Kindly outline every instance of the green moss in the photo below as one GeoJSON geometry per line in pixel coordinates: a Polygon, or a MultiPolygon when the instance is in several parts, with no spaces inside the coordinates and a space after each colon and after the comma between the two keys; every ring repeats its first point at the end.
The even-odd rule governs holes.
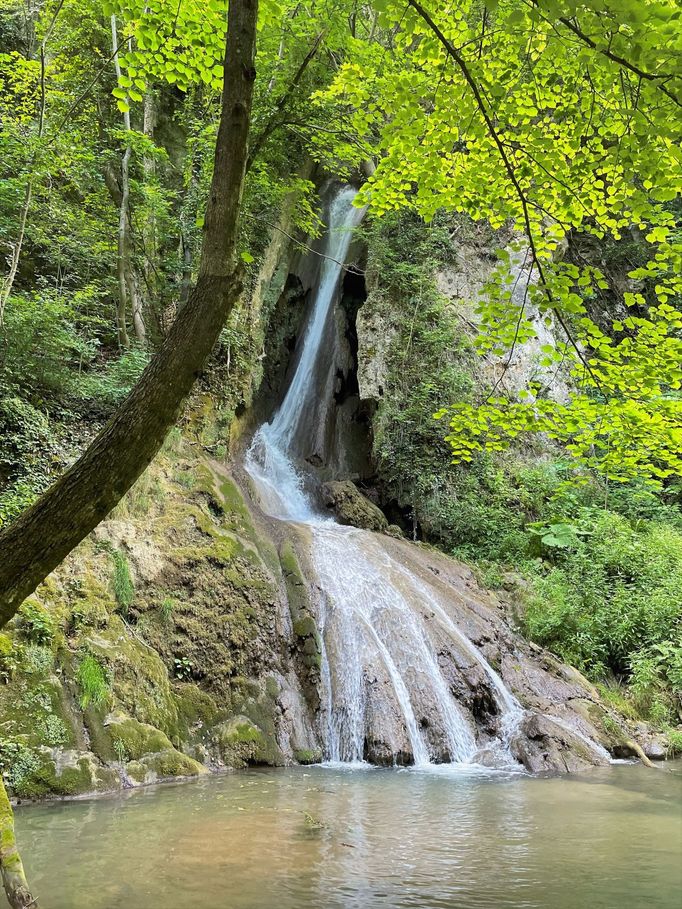
{"type": "Polygon", "coordinates": [[[15,779],[10,778],[13,792],[17,797],[35,799],[44,797],[48,795],[71,796],[92,791],[98,788],[98,781],[93,776],[91,763],[86,757],[81,758],[72,765],[68,765],[58,769],[54,760],[44,753],[36,753],[30,767],[26,767],[21,776],[15,779]]]}
{"type": "Polygon", "coordinates": [[[112,739],[114,750],[117,754],[124,756],[129,760],[138,760],[144,756],[153,753],[161,752],[172,748],[169,738],[160,730],[148,724],[141,723],[133,718],[118,713],[106,723],[106,727],[112,739]]]}
{"type": "Polygon", "coordinates": [[[113,761],[118,758],[109,729],[104,724],[106,710],[103,705],[94,705],[90,702],[83,712],[84,723],[88,733],[91,751],[102,761],[107,762],[113,761]]]}
{"type": "Polygon", "coordinates": [[[148,768],[145,765],[138,761],[131,761],[126,764],[126,773],[136,782],[141,784],[147,781],[148,768]]]}
{"type": "Polygon", "coordinates": [[[265,735],[248,717],[240,715],[219,726],[216,732],[217,743],[222,757],[226,764],[235,767],[243,767],[249,764],[268,764],[269,750],[265,735]]]}
{"type": "MultiPolygon", "coordinates": [[[[249,721],[261,734],[257,746],[244,760],[249,763],[264,764],[279,766],[285,761],[277,743],[275,715],[277,710],[276,695],[273,684],[256,683],[245,679],[236,681],[232,693],[233,707],[238,716],[229,723],[249,721]]],[[[234,766],[240,766],[238,761],[234,766]]]]}
{"type": "Polygon", "coordinates": [[[212,696],[193,683],[183,683],[176,686],[174,693],[178,711],[178,722],[177,737],[174,744],[179,744],[180,740],[194,740],[198,738],[203,738],[205,731],[216,725],[225,716],[226,704],[219,708],[212,696]]]}
{"type": "Polygon", "coordinates": [[[12,741],[23,741],[27,746],[36,747],[42,745],[63,745],[71,747],[76,744],[76,733],[61,682],[57,677],[51,675],[49,670],[44,673],[37,672],[33,673],[18,670],[10,683],[0,685],[0,715],[2,722],[0,729],[3,738],[12,741]]]}
{"type": "Polygon", "coordinates": [[[295,751],[294,752],[294,759],[300,764],[307,765],[319,763],[322,761],[322,753],[320,749],[300,749],[295,751]]]}
{"type": "Polygon", "coordinates": [[[71,606],[71,625],[76,632],[81,629],[105,627],[108,622],[110,613],[115,607],[115,602],[106,586],[97,579],[91,571],[86,571],[77,590],[71,606]]]}
{"type": "Polygon", "coordinates": [[[160,753],[146,756],[140,763],[162,778],[193,776],[197,776],[206,772],[206,768],[193,759],[172,748],[160,753]]]}
{"type": "Polygon", "coordinates": [[[131,634],[119,617],[113,615],[107,628],[96,634],[90,634],[82,639],[83,646],[108,670],[111,680],[112,697],[126,712],[140,721],[160,729],[170,736],[177,727],[178,714],[167,669],[159,654],[131,634]]]}

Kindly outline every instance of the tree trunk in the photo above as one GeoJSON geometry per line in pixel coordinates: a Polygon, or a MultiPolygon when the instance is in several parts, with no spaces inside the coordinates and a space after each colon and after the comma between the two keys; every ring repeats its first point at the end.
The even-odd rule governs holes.
{"type": "Polygon", "coordinates": [[[28,178],[20,213],[18,238],[12,246],[9,270],[0,287],[0,328],[3,324],[6,304],[12,291],[19,264],[25,233],[26,223],[32,197],[33,177],[28,178]]]}
{"type": "Polygon", "coordinates": [[[12,809],[7,795],[2,777],[0,775],[0,868],[4,889],[11,909],[23,909],[35,905],[35,901],[32,897],[24,871],[22,862],[16,844],[12,809]]]}
{"type": "Polygon", "coordinates": [[[231,0],[229,5],[221,118],[216,145],[213,177],[206,211],[203,246],[197,283],[163,343],[131,393],[77,462],[31,507],[0,533],[0,628],[16,613],[21,602],[108,513],[120,500],[157,453],[204,364],[240,292],[235,252],[238,218],[248,150],[247,143],[253,91],[257,0],[231,0]]]}
{"type": "MultiPolygon", "coordinates": [[[[155,214],[153,210],[148,214],[143,227],[143,251],[144,255],[143,270],[143,275],[147,298],[152,298],[156,295],[158,283],[156,276],[156,270],[158,259],[158,249],[157,226],[155,214]]],[[[147,89],[144,99],[143,114],[143,133],[153,142],[156,123],[156,104],[155,97],[151,89],[147,89]]],[[[145,184],[149,185],[155,181],[156,173],[156,165],[153,157],[145,154],[142,162],[145,184]]]]}
{"type": "Polygon", "coordinates": [[[119,210],[117,272],[119,295],[116,313],[118,341],[120,347],[125,348],[129,347],[129,339],[127,331],[126,320],[128,296],[128,276],[126,266],[126,249],[128,242],[128,194],[129,190],[128,167],[131,154],[131,148],[127,146],[121,161],[121,198],[119,210]]]}
{"type": "MultiPolygon", "coordinates": [[[[126,348],[129,344],[126,323],[127,303],[130,302],[134,330],[137,340],[144,344],[146,333],[142,312],[142,303],[137,278],[134,271],[131,252],[130,224],[131,226],[129,169],[132,155],[132,147],[127,144],[121,162],[121,175],[119,215],[117,272],[119,289],[119,299],[117,309],[117,326],[119,346],[126,348]]],[[[118,38],[116,16],[112,14],[111,21],[112,47],[117,83],[120,83],[121,71],[118,50],[118,38]]],[[[129,133],[131,129],[130,112],[126,110],[123,114],[124,130],[129,133]]]]}
{"type": "MultiPolygon", "coordinates": [[[[32,171],[35,164],[35,154],[30,165],[23,202],[20,212],[18,238],[12,246],[9,270],[0,287],[0,328],[3,324],[5,308],[12,291],[20,260],[25,234],[26,223],[32,197],[34,176],[32,171]]],[[[40,49],[40,101],[38,131],[38,143],[42,140],[45,131],[46,113],[46,48],[65,0],[59,0],[42,41],[40,49]]],[[[32,48],[33,40],[28,40],[27,45],[27,60],[32,59],[33,53],[32,48]]],[[[34,16],[29,19],[32,37],[35,38],[35,25],[34,16]]]]}

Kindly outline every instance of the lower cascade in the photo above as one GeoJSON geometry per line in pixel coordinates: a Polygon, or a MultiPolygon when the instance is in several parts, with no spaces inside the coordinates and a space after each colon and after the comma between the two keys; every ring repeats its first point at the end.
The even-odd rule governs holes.
{"type": "MultiPolygon", "coordinates": [[[[347,185],[336,192],[331,201],[321,267],[307,325],[296,353],[297,361],[285,395],[273,417],[256,431],[244,463],[254,483],[260,508],[268,515],[285,523],[294,535],[304,531],[309,542],[309,559],[321,593],[319,623],[322,630],[321,736],[327,761],[349,763],[367,761],[384,764],[483,763],[495,766],[518,765],[520,731],[534,718],[541,738],[555,733],[580,745],[590,763],[602,763],[610,758],[606,750],[572,722],[540,713],[531,717],[469,635],[477,633],[471,615],[462,629],[456,620],[463,606],[439,569],[422,562],[420,547],[365,530],[342,525],[323,512],[315,500],[321,481],[296,453],[297,443],[310,432],[320,404],[316,378],[325,368],[325,328],[331,318],[354,229],[364,213],[353,205],[355,190],[347,185]]],[[[526,766],[543,767],[525,759],[526,766]]]]}

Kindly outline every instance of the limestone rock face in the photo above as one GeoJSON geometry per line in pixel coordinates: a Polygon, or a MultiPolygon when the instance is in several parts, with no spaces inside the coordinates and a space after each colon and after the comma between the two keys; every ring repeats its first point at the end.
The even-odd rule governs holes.
{"type": "Polygon", "coordinates": [[[381,510],[362,494],[351,480],[347,480],[341,481],[330,481],[322,485],[322,493],[324,505],[333,512],[340,523],[357,527],[362,529],[382,532],[388,529],[388,522],[381,510]]]}

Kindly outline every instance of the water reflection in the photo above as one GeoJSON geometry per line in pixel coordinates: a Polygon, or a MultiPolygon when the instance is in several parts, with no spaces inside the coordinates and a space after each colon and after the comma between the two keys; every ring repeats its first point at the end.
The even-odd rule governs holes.
{"type": "Polygon", "coordinates": [[[165,786],[102,800],[29,807],[17,811],[18,831],[35,890],[48,909],[182,909],[190,905],[236,909],[475,909],[613,909],[640,904],[665,909],[679,909],[682,883],[682,774],[618,765],[581,776],[543,779],[507,774],[375,770],[351,772],[324,768],[252,771],[181,786],[165,786]]]}

